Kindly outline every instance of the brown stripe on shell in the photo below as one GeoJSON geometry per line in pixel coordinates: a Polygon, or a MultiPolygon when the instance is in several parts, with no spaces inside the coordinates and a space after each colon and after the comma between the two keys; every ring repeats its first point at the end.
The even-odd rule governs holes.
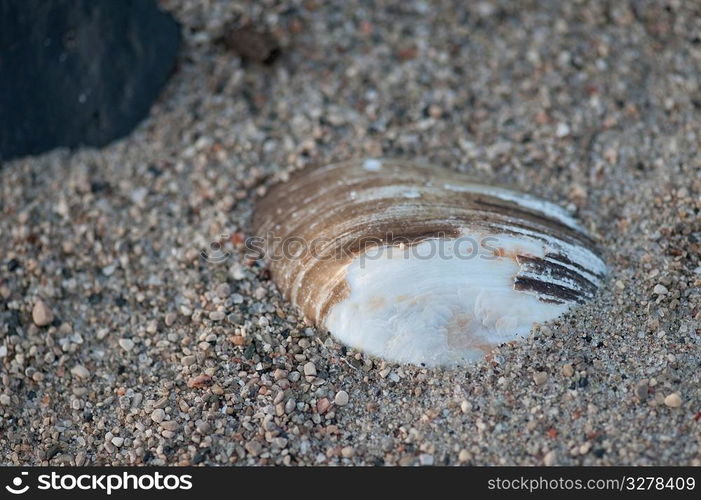
{"type": "Polygon", "coordinates": [[[582,302],[586,299],[592,298],[597,290],[597,286],[584,276],[562,265],[543,259],[530,256],[518,255],[517,260],[521,267],[516,279],[515,285],[517,290],[530,290],[554,300],[582,302]]]}
{"type": "Polygon", "coordinates": [[[517,275],[515,279],[514,288],[519,291],[527,291],[534,292],[541,296],[541,300],[552,301],[572,302],[583,303],[582,292],[565,286],[541,280],[535,278],[517,275]]]}
{"type": "MultiPolygon", "coordinates": [[[[581,272],[590,274],[602,280],[605,276],[601,273],[596,273],[589,269],[585,269],[584,267],[573,261],[566,256],[560,253],[552,253],[548,255],[548,259],[554,260],[575,268],[581,272]]],[[[596,248],[595,246],[592,248],[596,248]]]]}

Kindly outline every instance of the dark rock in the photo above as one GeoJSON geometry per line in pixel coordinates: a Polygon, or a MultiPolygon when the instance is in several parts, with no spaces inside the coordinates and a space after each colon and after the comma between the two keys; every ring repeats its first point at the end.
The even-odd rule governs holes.
{"type": "Polygon", "coordinates": [[[159,10],[154,0],[0,0],[0,160],[31,154],[38,154],[56,147],[102,146],[129,133],[147,114],[151,105],[173,70],[180,41],[179,26],[170,15],[159,10]]]}
{"type": "Polygon", "coordinates": [[[61,450],[61,446],[58,444],[53,444],[47,449],[46,454],[46,460],[50,460],[56,456],[61,450]]]}
{"type": "Polygon", "coordinates": [[[243,60],[268,65],[272,64],[280,54],[280,47],[278,42],[272,33],[266,30],[257,29],[251,25],[247,25],[240,27],[235,27],[230,23],[225,26],[223,33],[218,42],[226,48],[240,56],[243,60]]]}
{"type": "Polygon", "coordinates": [[[192,461],[193,465],[197,465],[205,461],[207,457],[207,455],[211,453],[211,451],[209,447],[201,449],[197,451],[192,461]]]}
{"type": "Polygon", "coordinates": [[[3,322],[7,325],[9,335],[19,334],[22,324],[20,315],[18,311],[14,309],[10,309],[7,313],[4,314],[3,322]]]}

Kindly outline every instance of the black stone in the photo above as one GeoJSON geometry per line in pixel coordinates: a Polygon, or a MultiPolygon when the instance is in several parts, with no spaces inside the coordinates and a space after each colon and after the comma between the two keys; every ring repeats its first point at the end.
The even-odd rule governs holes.
{"type": "Polygon", "coordinates": [[[180,28],[172,16],[159,10],[155,0],[0,0],[0,161],[19,156],[41,153],[56,147],[102,146],[129,133],[146,115],[173,70],[180,41],[180,28]]]}
{"type": "Polygon", "coordinates": [[[7,320],[7,324],[11,334],[16,333],[16,329],[21,328],[21,318],[18,310],[11,309],[8,316],[7,320]]]}
{"type": "Polygon", "coordinates": [[[60,445],[58,444],[53,444],[55,445],[50,446],[46,452],[46,456],[47,460],[50,460],[60,453],[61,449],[60,445]]]}
{"type": "Polygon", "coordinates": [[[231,23],[227,23],[224,27],[224,31],[221,37],[216,42],[240,56],[243,61],[248,62],[254,62],[266,65],[271,65],[279,56],[281,52],[280,46],[274,35],[269,31],[263,29],[259,29],[250,25],[236,27],[231,23]]]}
{"type": "Polygon", "coordinates": [[[210,448],[204,448],[197,452],[193,458],[193,465],[197,465],[205,461],[207,457],[207,455],[211,452],[210,448]]]}
{"type": "Polygon", "coordinates": [[[247,359],[251,359],[254,354],[256,351],[255,345],[253,344],[249,344],[244,351],[243,356],[247,359]]]}

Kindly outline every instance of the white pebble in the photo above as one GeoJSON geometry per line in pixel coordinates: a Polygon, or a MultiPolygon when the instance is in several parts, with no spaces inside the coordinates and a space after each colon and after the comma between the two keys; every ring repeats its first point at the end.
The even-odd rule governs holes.
{"type": "Polygon", "coordinates": [[[155,409],[151,414],[151,418],[154,422],[158,423],[162,422],[165,418],[165,412],[164,410],[159,408],[160,409],[155,409]]]}
{"type": "Polygon", "coordinates": [[[175,313],[170,312],[165,315],[164,321],[167,327],[168,326],[172,326],[175,322],[177,318],[175,313]]]}
{"type": "Polygon", "coordinates": [[[533,379],[536,385],[543,385],[547,380],[548,376],[546,372],[537,372],[533,375],[533,379]]]}
{"type": "Polygon", "coordinates": [[[231,292],[230,285],[227,283],[220,283],[222,284],[218,285],[215,291],[216,295],[220,298],[223,299],[227,298],[230,294],[231,292]]]}
{"type": "Polygon", "coordinates": [[[343,390],[342,390],[338,392],[337,392],[335,396],[334,401],[337,406],[344,406],[348,404],[349,400],[349,396],[347,392],[343,390]]]}
{"type": "Polygon", "coordinates": [[[295,399],[291,398],[286,403],[284,408],[286,413],[289,414],[294,410],[296,406],[296,402],[295,399]]]}
{"type": "Polygon", "coordinates": [[[379,171],[382,167],[382,163],[380,160],[369,158],[370,159],[366,159],[363,163],[363,168],[368,171],[379,171]]]}
{"type": "Polygon", "coordinates": [[[316,367],[315,366],[313,362],[308,362],[304,365],[303,369],[305,376],[309,377],[313,377],[317,375],[316,367]]]}
{"type": "Polygon", "coordinates": [[[209,314],[209,319],[213,321],[220,321],[224,319],[226,315],[224,311],[214,311],[209,314]]]}
{"type": "Polygon", "coordinates": [[[77,377],[82,378],[88,378],[90,374],[86,367],[82,365],[78,364],[79,365],[76,365],[70,370],[71,374],[77,377]]]}
{"type": "Polygon", "coordinates": [[[556,130],[556,135],[559,139],[565,137],[570,134],[570,127],[565,123],[560,122],[562,123],[558,123],[556,130]]]}
{"type": "Polygon", "coordinates": [[[38,326],[46,326],[50,324],[53,320],[53,314],[50,308],[39,298],[35,303],[32,312],[32,318],[34,323],[38,326]]]}
{"type": "Polygon", "coordinates": [[[679,408],[682,404],[682,400],[679,394],[677,393],[672,393],[665,397],[664,401],[665,405],[671,408],[679,408]]]}
{"type": "Polygon", "coordinates": [[[126,352],[131,351],[134,346],[134,343],[131,339],[127,338],[120,338],[118,342],[121,348],[122,347],[126,352]]]}

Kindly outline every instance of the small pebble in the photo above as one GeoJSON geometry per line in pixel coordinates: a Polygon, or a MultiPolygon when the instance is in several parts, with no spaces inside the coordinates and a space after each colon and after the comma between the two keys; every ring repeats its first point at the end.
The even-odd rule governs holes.
{"type": "Polygon", "coordinates": [[[537,372],[533,375],[533,379],[536,385],[544,385],[547,380],[548,376],[546,372],[540,371],[541,372],[537,372]]]}
{"type": "Polygon", "coordinates": [[[169,421],[164,421],[160,424],[163,429],[171,432],[176,431],[179,427],[179,423],[173,420],[167,420],[169,421]]]}
{"type": "Polygon", "coordinates": [[[214,311],[209,314],[209,319],[213,321],[221,321],[226,317],[226,313],[223,311],[214,311]]]}
{"type": "Polygon", "coordinates": [[[556,135],[558,138],[562,138],[568,136],[570,133],[570,127],[565,123],[560,122],[562,123],[558,123],[556,130],[556,135]]]}
{"type": "Polygon", "coordinates": [[[350,458],[354,456],[355,454],[355,450],[354,448],[350,446],[345,446],[347,447],[342,448],[341,453],[344,458],[350,458]]]}
{"type": "Polygon", "coordinates": [[[246,443],[245,448],[248,452],[251,455],[255,457],[259,455],[261,453],[262,449],[262,445],[257,441],[250,441],[246,443]]]}
{"type": "Polygon", "coordinates": [[[175,322],[178,316],[174,313],[170,312],[165,315],[164,321],[166,326],[172,326],[175,322]]]}
{"type": "Polygon", "coordinates": [[[666,295],[668,292],[668,290],[664,285],[660,284],[656,284],[652,292],[658,295],[666,295]]]}
{"type": "Polygon", "coordinates": [[[677,393],[672,393],[670,394],[664,398],[664,401],[665,405],[671,408],[679,408],[682,404],[682,400],[679,394],[677,393]]]}
{"type": "Polygon", "coordinates": [[[641,400],[645,400],[647,398],[648,394],[649,387],[647,381],[645,381],[638,383],[635,387],[635,393],[637,397],[641,400]]]}
{"type": "Polygon", "coordinates": [[[127,338],[120,338],[118,342],[121,348],[128,352],[132,350],[134,346],[134,342],[131,339],[127,338]]]}
{"type": "Polygon", "coordinates": [[[117,447],[121,447],[122,446],[124,442],[124,438],[122,437],[117,437],[119,436],[111,438],[111,442],[112,444],[117,447]]]}
{"type": "Polygon", "coordinates": [[[335,396],[334,401],[337,406],[344,406],[348,404],[349,400],[349,396],[347,392],[343,390],[337,392],[335,396]]]}
{"type": "Polygon", "coordinates": [[[159,408],[154,410],[151,414],[151,418],[154,422],[158,423],[162,422],[165,418],[165,412],[163,409],[159,408]]]}
{"type": "Polygon", "coordinates": [[[53,321],[54,317],[53,313],[43,300],[37,299],[33,307],[32,312],[32,317],[33,321],[36,325],[41,327],[49,325],[53,321]]]}
{"type": "Polygon", "coordinates": [[[563,365],[562,370],[562,374],[566,377],[572,377],[574,374],[574,369],[572,365],[568,363],[568,364],[563,365]]]}
{"type": "Polygon", "coordinates": [[[272,440],[273,445],[277,447],[278,448],[283,449],[287,446],[288,442],[288,439],[280,437],[277,437],[272,440]]]}
{"type": "Polygon", "coordinates": [[[230,285],[227,283],[220,283],[222,284],[218,285],[215,291],[216,294],[219,298],[224,299],[228,297],[230,295],[231,291],[230,285]]]}
{"type": "Polygon", "coordinates": [[[290,399],[289,398],[285,405],[285,412],[288,414],[292,412],[295,408],[296,407],[296,403],[295,399],[290,399]]]}
{"type": "Polygon", "coordinates": [[[187,382],[187,386],[190,388],[203,388],[211,386],[213,384],[212,377],[206,374],[201,374],[191,378],[187,382]]]}
{"type": "Polygon", "coordinates": [[[317,374],[316,368],[313,362],[310,361],[305,364],[303,368],[304,373],[306,377],[310,377],[311,378],[316,376],[317,374]]]}
{"type": "Polygon", "coordinates": [[[89,377],[90,373],[86,367],[82,365],[78,364],[79,365],[76,365],[70,370],[71,374],[77,377],[82,378],[84,379],[89,377]]]}
{"type": "Polygon", "coordinates": [[[158,323],[156,320],[152,320],[147,323],[146,328],[146,332],[150,334],[154,334],[157,333],[158,329],[158,323]]]}
{"type": "Polygon", "coordinates": [[[317,409],[318,413],[322,415],[327,412],[330,406],[331,406],[331,402],[326,398],[321,398],[317,403],[317,409]]]}

